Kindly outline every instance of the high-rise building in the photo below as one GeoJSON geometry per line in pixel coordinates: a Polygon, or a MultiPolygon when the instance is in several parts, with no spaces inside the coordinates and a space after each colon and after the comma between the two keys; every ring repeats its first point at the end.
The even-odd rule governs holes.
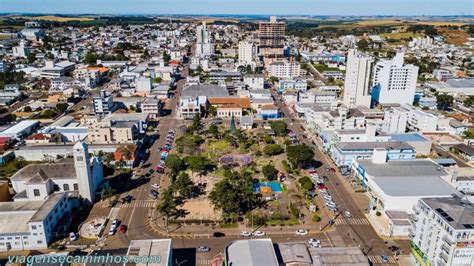
{"type": "Polygon", "coordinates": [[[412,252],[419,265],[474,265],[474,207],[468,199],[455,196],[456,197],[432,198],[422,198],[414,208],[415,215],[411,217],[411,221],[413,228],[409,231],[412,238],[412,252]]]}
{"type": "Polygon", "coordinates": [[[256,51],[254,44],[254,43],[247,41],[243,41],[239,42],[239,47],[238,54],[239,58],[238,61],[239,65],[253,65],[254,63],[254,56],[256,51]]]}
{"type": "Polygon", "coordinates": [[[372,98],[372,104],[407,104],[412,105],[414,101],[418,74],[418,67],[411,64],[404,64],[404,53],[399,51],[392,60],[382,60],[375,65],[373,77],[373,86],[371,94],[372,98]]]}
{"type": "Polygon", "coordinates": [[[199,57],[203,58],[212,55],[214,52],[214,45],[211,41],[211,37],[207,29],[205,21],[204,23],[203,21],[202,25],[197,26],[196,31],[196,49],[195,47],[196,56],[199,57]]]}
{"type": "Polygon", "coordinates": [[[30,51],[28,43],[26,41],[22,40],[19,44],[18,46],[14,46],[13,49],[13,56],[16,57],[27,58],[30,53],[30,51]]]}
{"type": "Polygon", "coordinates": [[[276,17],[272,16],[269,22],[259,22],[259,31],[258,35],[259,41],[259,55],[270,58],[279,58],[283,57],[284,53],[285,33],[285,23],[277,21],[276,17]]]}
{"type": "Polygon", "coordinates": [[[346,67],[346,74],[344,86],[344,92],[343,101],[344,105],[349,107],[358,106],[362,106],[369,107],[371,98],[369,91],[370,85],[370,78],[372,66],[373,61],[372,58],[357,51],[352,49],[348,53],[346,67]]]}

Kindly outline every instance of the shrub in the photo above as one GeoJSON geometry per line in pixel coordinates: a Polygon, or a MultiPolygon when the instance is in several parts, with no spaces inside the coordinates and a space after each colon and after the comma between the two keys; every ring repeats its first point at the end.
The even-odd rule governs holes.
{"type": "Polygon", "coordinates": [[[314,216],[313,214],[312,221],[315,222],[320,222],[321,221],[321,217],[319,215],[315,214],[314,216]]]}
{"type": "Polygon", "coordinates": [[[379,211],[377,211],[376,214],[376,216],[381,216],[381,212],[379,211]]]}

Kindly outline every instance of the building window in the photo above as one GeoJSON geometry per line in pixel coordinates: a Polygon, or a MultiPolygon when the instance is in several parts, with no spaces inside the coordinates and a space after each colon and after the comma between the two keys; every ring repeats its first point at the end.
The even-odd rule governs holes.
{"type": "Polygon", "coordinates": [[[64,192],[65,191],[69,191],[70,187],[69,189],[69,184],[64,184],[63,187],[64,192]]]}
{"type": "Polygon", "coordinates": [[[59,191],[60,189],[58,185],[56,184],[53,185],[53,190],[55,191],[59,191]]]}
{"type": "Polygon", "coordinates": [[[73,184],[73,189],[75,190],[79,190],[78,184],[76,183],[73,184]]]}
{"type": "Polygon", "coordinates": [[[34,189],[33,192],[34,196],[40,196],[40,192],[39,189],[34,189]]]}

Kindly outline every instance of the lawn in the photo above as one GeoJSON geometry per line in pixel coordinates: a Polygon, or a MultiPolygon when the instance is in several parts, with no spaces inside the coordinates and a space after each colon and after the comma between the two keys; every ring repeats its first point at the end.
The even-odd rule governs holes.
{"type": "Polygon", "coordinates": [[[395,40],[400,40],[405,39],[414,38],[422,36],[422,34],[416,34],[412,32],[399,32],[395,33],[388,33],[380,34],[381,37],[385,38],[389,38],[395,40]]]}
{"type": "Polygon", "coordinates": [[[228,141],[224,140],[218,140],[216,141],[209,141],[205,150],[209,153],[210,157],[214,159],[218,159],[221,156],[232,152],[232,147],[230,143],[228,141]]]}
{"type": "Polygon", "coordinates": [[[325,71],[341,71],[337,68],[329,67],[323,64],[314,64],[314,67],[321,73],[325,71]]]}

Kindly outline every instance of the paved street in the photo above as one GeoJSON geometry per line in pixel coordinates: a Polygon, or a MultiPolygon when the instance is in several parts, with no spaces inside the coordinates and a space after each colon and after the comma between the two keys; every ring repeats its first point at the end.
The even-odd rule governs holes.
{"type": "MultiPolygon", "coordinates": [[[[336,167],[332,162],[327,155],[323,153],[321,147],[307,137],[301,137],[300,141],[313,148],[316,160],[321,162],[322,166],[317,170],[320,175],[329,177],[325,183],[328,188],[330,193],[338,207],[339,211],[348,211],[352,213],[353,218],[347,219],[341,217],[336,220],[336,229],[343,239],[346,245],[359,246],[368,254],[374,258],[383,255],[390,255],[391,253],[388,249],[386,243],[377,234],[373,228],[366,219],[364,213],[353,197],[353,191],[348,191],[344,185],[345,178],[336,172],[326,171],[326,167],[336,167]]],[[[277,106],[283,111],[285,120],[292,131],[299,136],[307,136],[309,133],[304,129],[303,124],[300,119],[296,118],[286,105],[281,102],[278,94],[272,89],[272,93],[276,101],[277,106]]],[[[373,263],[378,263],[378,260],[372,260],[373,263]]],[[[403,250],[406,252],[409,250],[403,250]]]]}

